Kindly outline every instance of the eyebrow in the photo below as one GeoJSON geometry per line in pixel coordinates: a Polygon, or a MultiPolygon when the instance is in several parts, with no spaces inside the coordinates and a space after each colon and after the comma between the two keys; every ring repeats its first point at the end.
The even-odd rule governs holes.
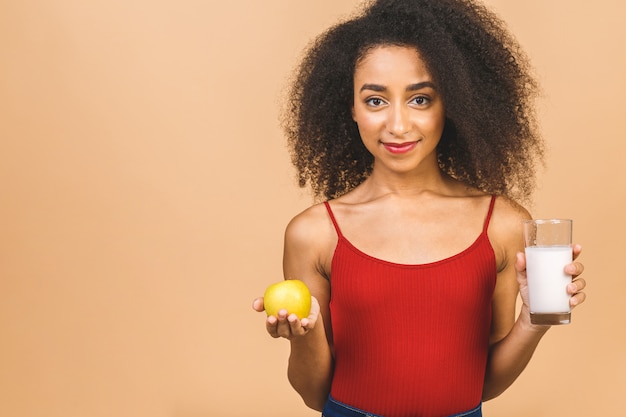
{"type": "MultiPolygon", "coordinates": [[[[423,82],[417,83],[407,86],[406,91],[416,91],[424,88],[429,87],[436,90],[435,84],[429,81],[425,81],[423,82]]],[[[387,91],[387,87],[382,85],[374,84],[365,84],[361,87],[360,92],[365,90],[369,90],[377,92],[383,92],[387,91]]]]}

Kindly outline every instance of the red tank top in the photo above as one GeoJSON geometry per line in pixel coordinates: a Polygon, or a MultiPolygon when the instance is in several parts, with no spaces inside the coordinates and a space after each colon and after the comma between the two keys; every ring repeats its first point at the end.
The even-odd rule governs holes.
{"type": "Polygon", "coordinates": [[[482,232],[470,247],[451,257],[428,264],[410,265],[393,263],[372,257],[355,248],[342,234],[329,204],[325,204],[338,235],[338,242],[331,264],[331,298],[330,305],[335,355],[335,367],[331,393],[334,399],[360,409],[387,417],[424,417],[447,416],[475,408],[481,400],[489,343],[491,319],[491,302],[497,275],[495,255],[487,235],[487,231],[495,200],[495,195],[491,201],[482,232]]]}

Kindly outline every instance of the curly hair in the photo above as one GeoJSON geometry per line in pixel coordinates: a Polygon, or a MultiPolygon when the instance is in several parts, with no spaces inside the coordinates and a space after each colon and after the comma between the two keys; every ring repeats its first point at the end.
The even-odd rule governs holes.
{"type": "Polygon", "coordinates": [[[543,161],[543,143],[536,124],[534,101],[539,89],[526,56],[503,22],[492,11],[472,0],[379,0],[366,3],[357,14],[328,29],[309,45],[294,75],[282,119],[293,162],[297,170],[300,187],[310,185],[316,198],[335,198],[351,190],[365,180],[372,171],[373,158],[361,141],[357,126],[352,117],[354,71],[360,59],[376,46],[392,45],[413,47],[419,51],[440,92],[446,113],[445,126],[437,151],[440,168],[456,179],[485,192],[507,196],[522,201],[530,199],[535,183],[536,163],[543,161]]]}

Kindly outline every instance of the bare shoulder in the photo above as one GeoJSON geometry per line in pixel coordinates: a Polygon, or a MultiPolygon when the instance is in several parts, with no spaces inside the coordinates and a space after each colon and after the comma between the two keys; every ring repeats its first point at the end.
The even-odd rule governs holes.
{"type": "Polygon", "coordinates": [[[492,216],[489,227],[489,237],[497,257],[499,265],[503,267],[510,262],[517,252],[523,250],[522,223],[523,221],[531,218],[530,213],[521,205],[509,198],[503,196],[499,196],[496,200],[492,216]]]}
{"type": "Polygon", "coordinates": [[[294,244],[305,244],[309,245],[315,242],[323,241],[330,236],[329,231],[332,231],[332,223],[324,204],[317,204],[308,208],[295,216],[287,225],[284,238],[294,244]]]}
{"type": "Polygon", "coordinates": [[[494,226],[499,226],[507,229],[513,224],[517,224],[526,219],[530,219],[530,214],[527,209],[508,197],[498,196],[495,203],[493,214],[493,218],[494,226]]]}
{"type": "Polygon", "coordinates": [[[285,237],[284,256],[287,263],[297,263],[300,265],[306,265],[317,270],[322,275],[328,275],[333,252],[337,241],[337,237],[328,213],[324,204],[316,204],[295,216],[288,224],[285,231],[285,237]]]}

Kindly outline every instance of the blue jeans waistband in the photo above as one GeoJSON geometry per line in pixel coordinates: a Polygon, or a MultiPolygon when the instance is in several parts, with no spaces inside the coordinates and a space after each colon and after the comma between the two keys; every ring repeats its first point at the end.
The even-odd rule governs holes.
{"type": "MultiPolygon", "coordinates": [[[[379,415],[370,413],[337,401],[330,396],[329,397],[322,412],[322,417],[384,417],[379,415]]],[[[465,412],[449,416],[450,417],[482,417],[482,403],[473,409],[465,412]]]]}

